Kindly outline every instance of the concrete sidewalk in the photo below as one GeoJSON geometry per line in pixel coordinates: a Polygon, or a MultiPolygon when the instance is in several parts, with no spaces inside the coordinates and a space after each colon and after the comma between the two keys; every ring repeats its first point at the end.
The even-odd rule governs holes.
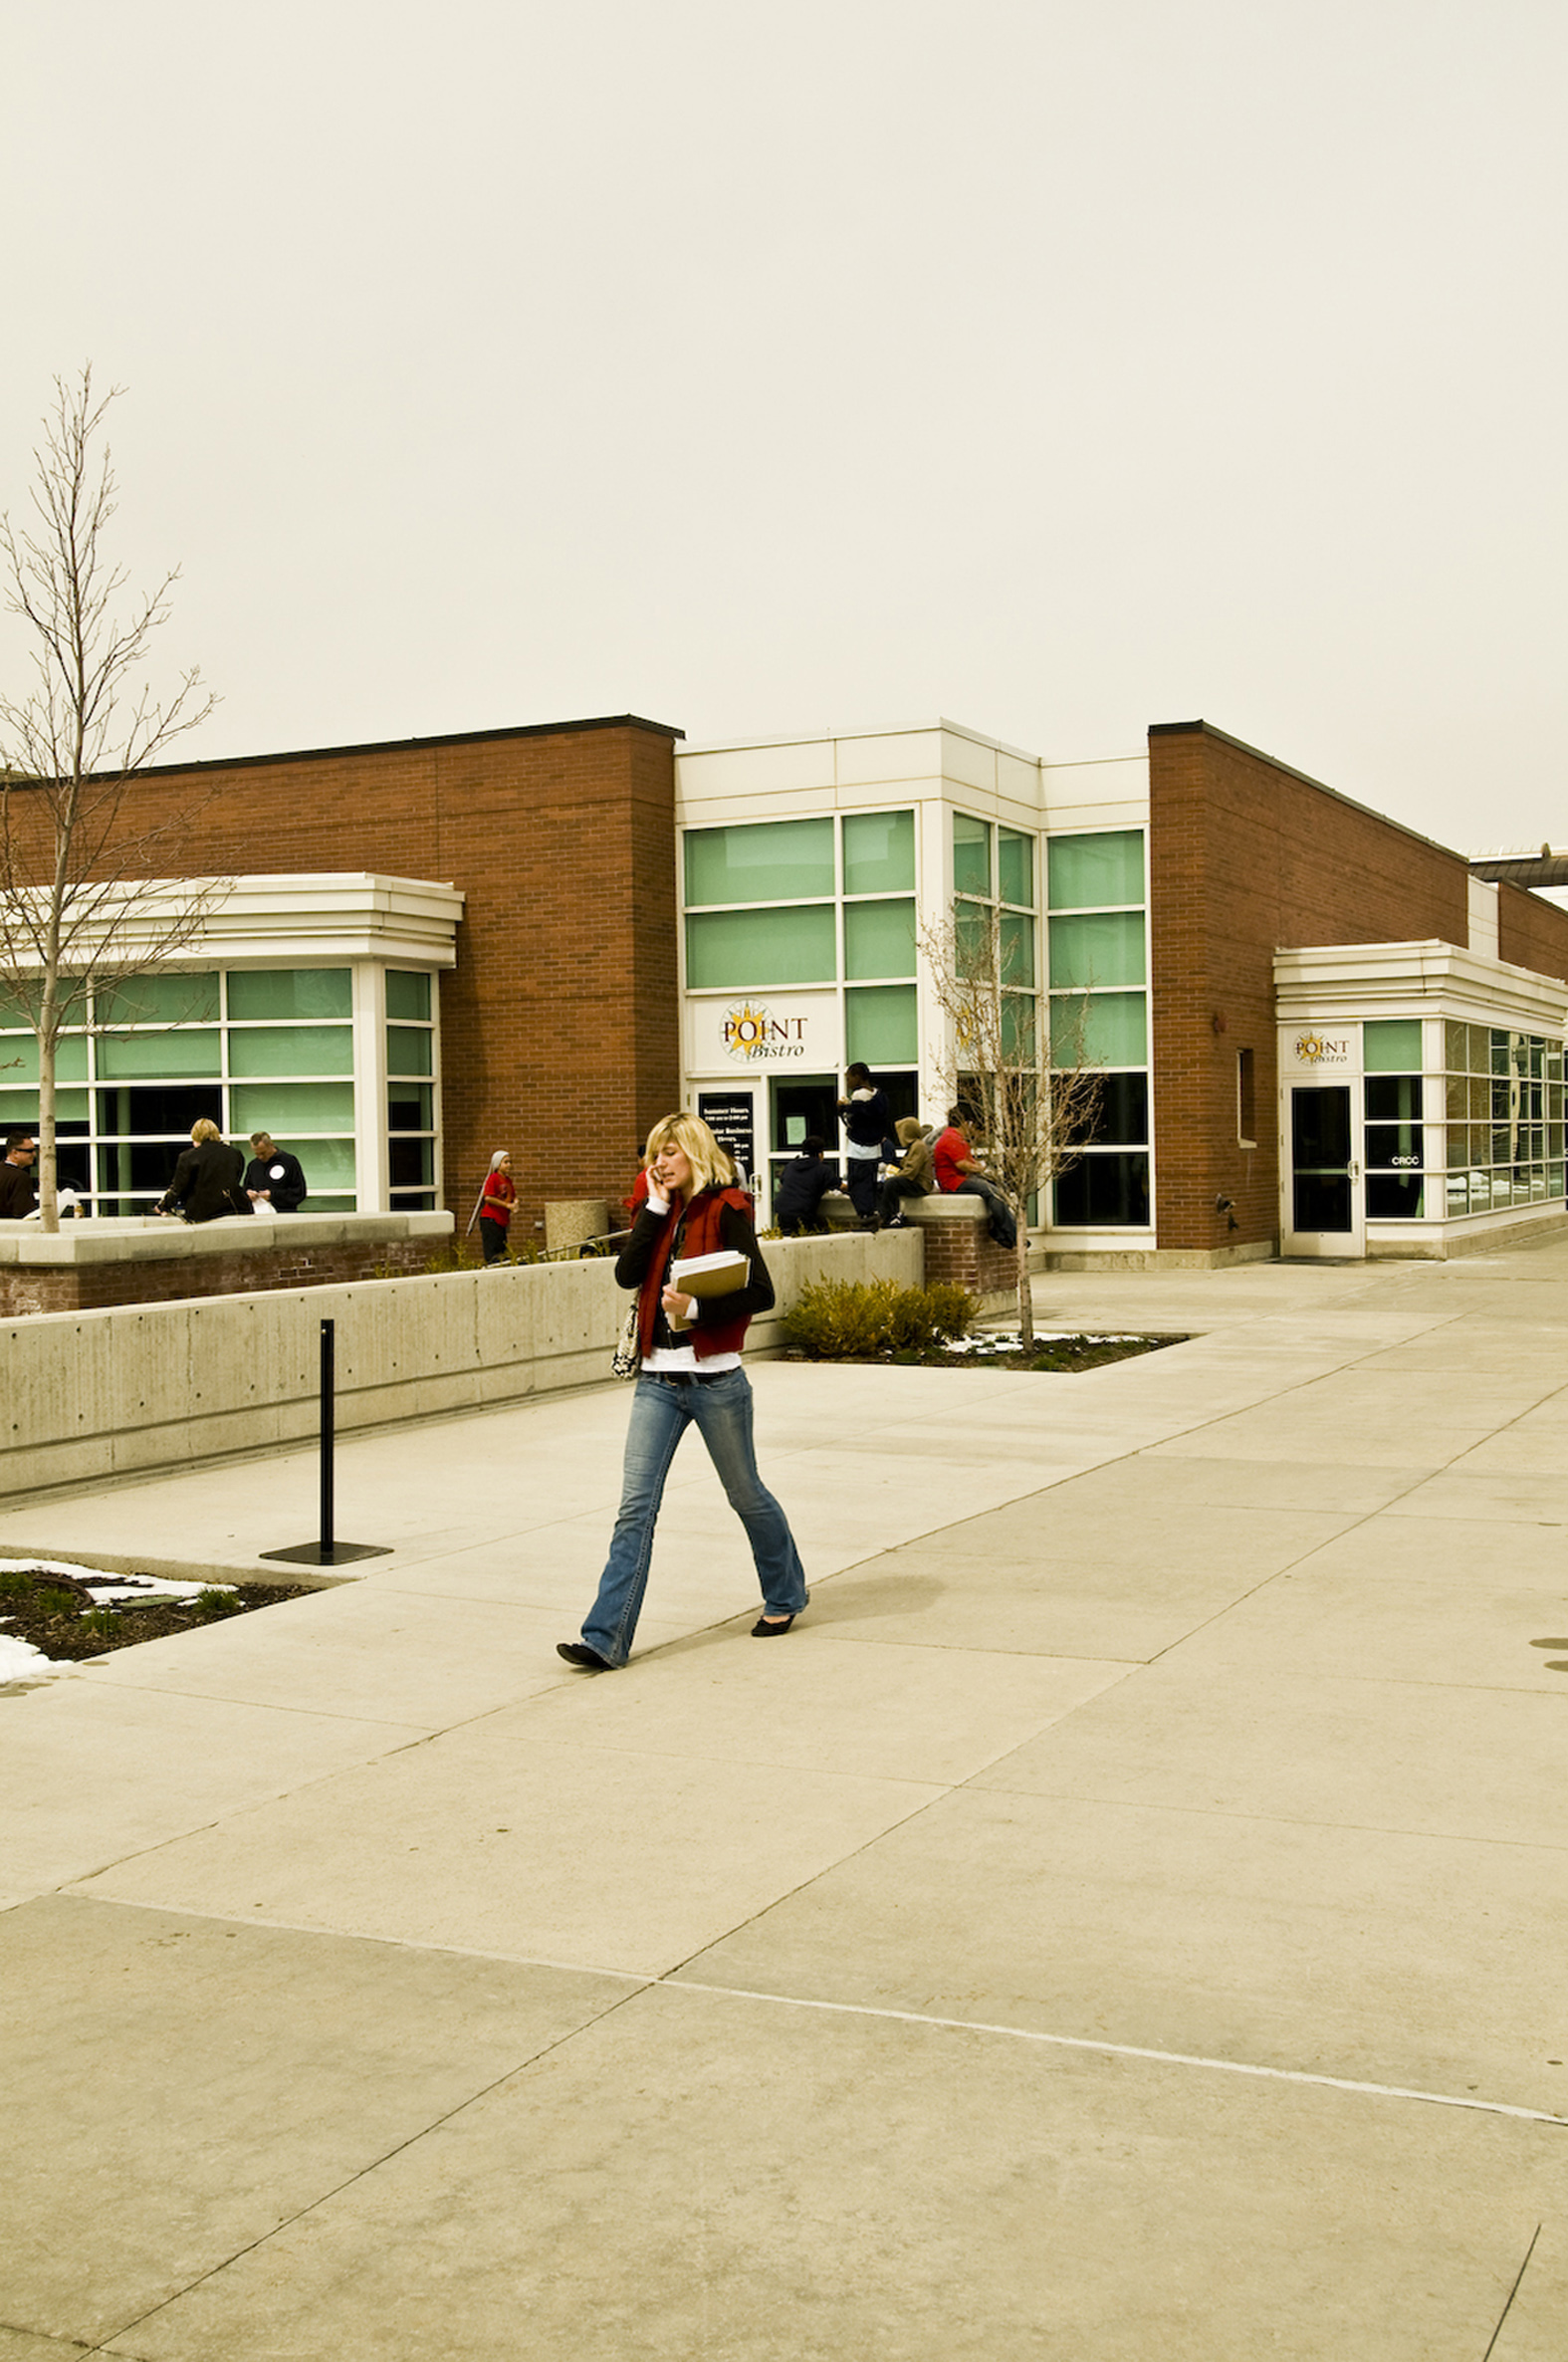
{"type": "MultiPolygon", "coordinates": [[[[137,1650],[0,1704],[9,2165],[0,2197],[0,2362],[103,2352],[154,2362],[974,2362],[1558,2361],[1568,2347],[1568,1241],[1449,1264],[1059,1276],[1036,1286],[1050,1325],[1197,1331],[1191,1344],[1076,1378],[758,1365],[760,1464],[796,1525],[814,1600],[785,1644],[756,1648],[746,1547],[695,1444],[675,1464],[637,1656],[616,1676],[575,1676],[554,1655],[591,1596],[613,1510],[628,1393],[616,1388],[352,1440],[338,1451],[339,1532],[395,1550],[313,1598],[137,1650]]],[[[316,1468],[307,1452],[11,1509],[0,1551],[242,1567],[313,1531],[316,1468]]]]}

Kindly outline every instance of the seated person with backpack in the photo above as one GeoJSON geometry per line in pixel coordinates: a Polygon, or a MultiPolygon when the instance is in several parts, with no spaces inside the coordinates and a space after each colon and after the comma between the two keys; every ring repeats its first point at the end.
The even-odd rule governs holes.
{"type": "Polygon", "coordinates": [[[820,1198],[837,1183],[837,1168],[824,1162],[825,1145],[821,1137],[811,1133],[801,1142],[801,1153],[779,1170],[774,1199],[774,1216],[782,1235],[789,1238],[807,1232],[825,1233],[827,1225],[820,1213],[820,1198]]]}

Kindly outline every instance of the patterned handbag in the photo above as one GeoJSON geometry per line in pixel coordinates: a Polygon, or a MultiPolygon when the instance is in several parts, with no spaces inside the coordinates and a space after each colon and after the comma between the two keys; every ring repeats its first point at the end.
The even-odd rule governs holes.
{"type": "Polygon", "coordinates": [[[611,1373],[617,1379],[635,1379],[640,1372],[641,1360],[638,1332],[638,1303],[635,1298],[627,1312],[612,1356],[611,1373]]]}

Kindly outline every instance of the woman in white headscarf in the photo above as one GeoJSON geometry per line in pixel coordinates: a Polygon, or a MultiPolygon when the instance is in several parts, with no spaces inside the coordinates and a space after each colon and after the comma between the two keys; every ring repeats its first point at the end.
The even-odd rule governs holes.
{"type": "Polygon", "coordinates": [[[493,1156],[480,1202],[479,1223],[486,1267],[508,1262],[508,1230],[517,1194],[511,1175],[511,1160],[508,1151],[498,1151],[493,1156]]]}

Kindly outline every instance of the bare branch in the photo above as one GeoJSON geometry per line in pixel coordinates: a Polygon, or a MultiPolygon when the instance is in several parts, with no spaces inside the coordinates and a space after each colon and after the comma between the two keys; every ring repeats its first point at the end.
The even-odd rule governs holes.
{"type": "Polygon", "coordinates": [[[177,738],[206,720],[216,704],[193,668],[160,700],[142,679],[151,637],[168,618],[175,569],[121,612],[128,576],[104,550],[105,531],[116,513],[116,483],[103,425],[119,388],[98,396],[89,364],[73,382],[59,378],[34,461],[30,526],[0,517],[0,565],[7,604],[28,626],[34,643],[31,693],[0,696],[0,991],[27,1010],[40,1051],[39,1187],[45,1228],[56,1228],[55,1064],[59,1038],[68,1024],[83,1024],[92,994],[164,969],[200,937],[208,912],[229,888],[227,879],[172,883],[189,816],[137,827],[125,801],[129,784],[177,738]]]}
{"type": "Polygon", "coordinates": [[[936,1001],[948,1020],[950,1048],[938,1070],[947,1096],[967,1108],[986,1150],[986,1171],[1013,1211],[1017,1233],[1017,1297],[1020,1329],[1025,1346],[1032,1341],[1032,1307],[1027,1265],[1028,1203],[1077,1160],[1098,1119],[1104,1079],[1087,1059],[1083,1023],[1044,1002],[1049,1039],[1038,1041],[1032,968],[1025,972],[1021,938],[1008,933],[995,907],[963,901],[945,926],[922,929],[920,941],[936,1001]]]}

